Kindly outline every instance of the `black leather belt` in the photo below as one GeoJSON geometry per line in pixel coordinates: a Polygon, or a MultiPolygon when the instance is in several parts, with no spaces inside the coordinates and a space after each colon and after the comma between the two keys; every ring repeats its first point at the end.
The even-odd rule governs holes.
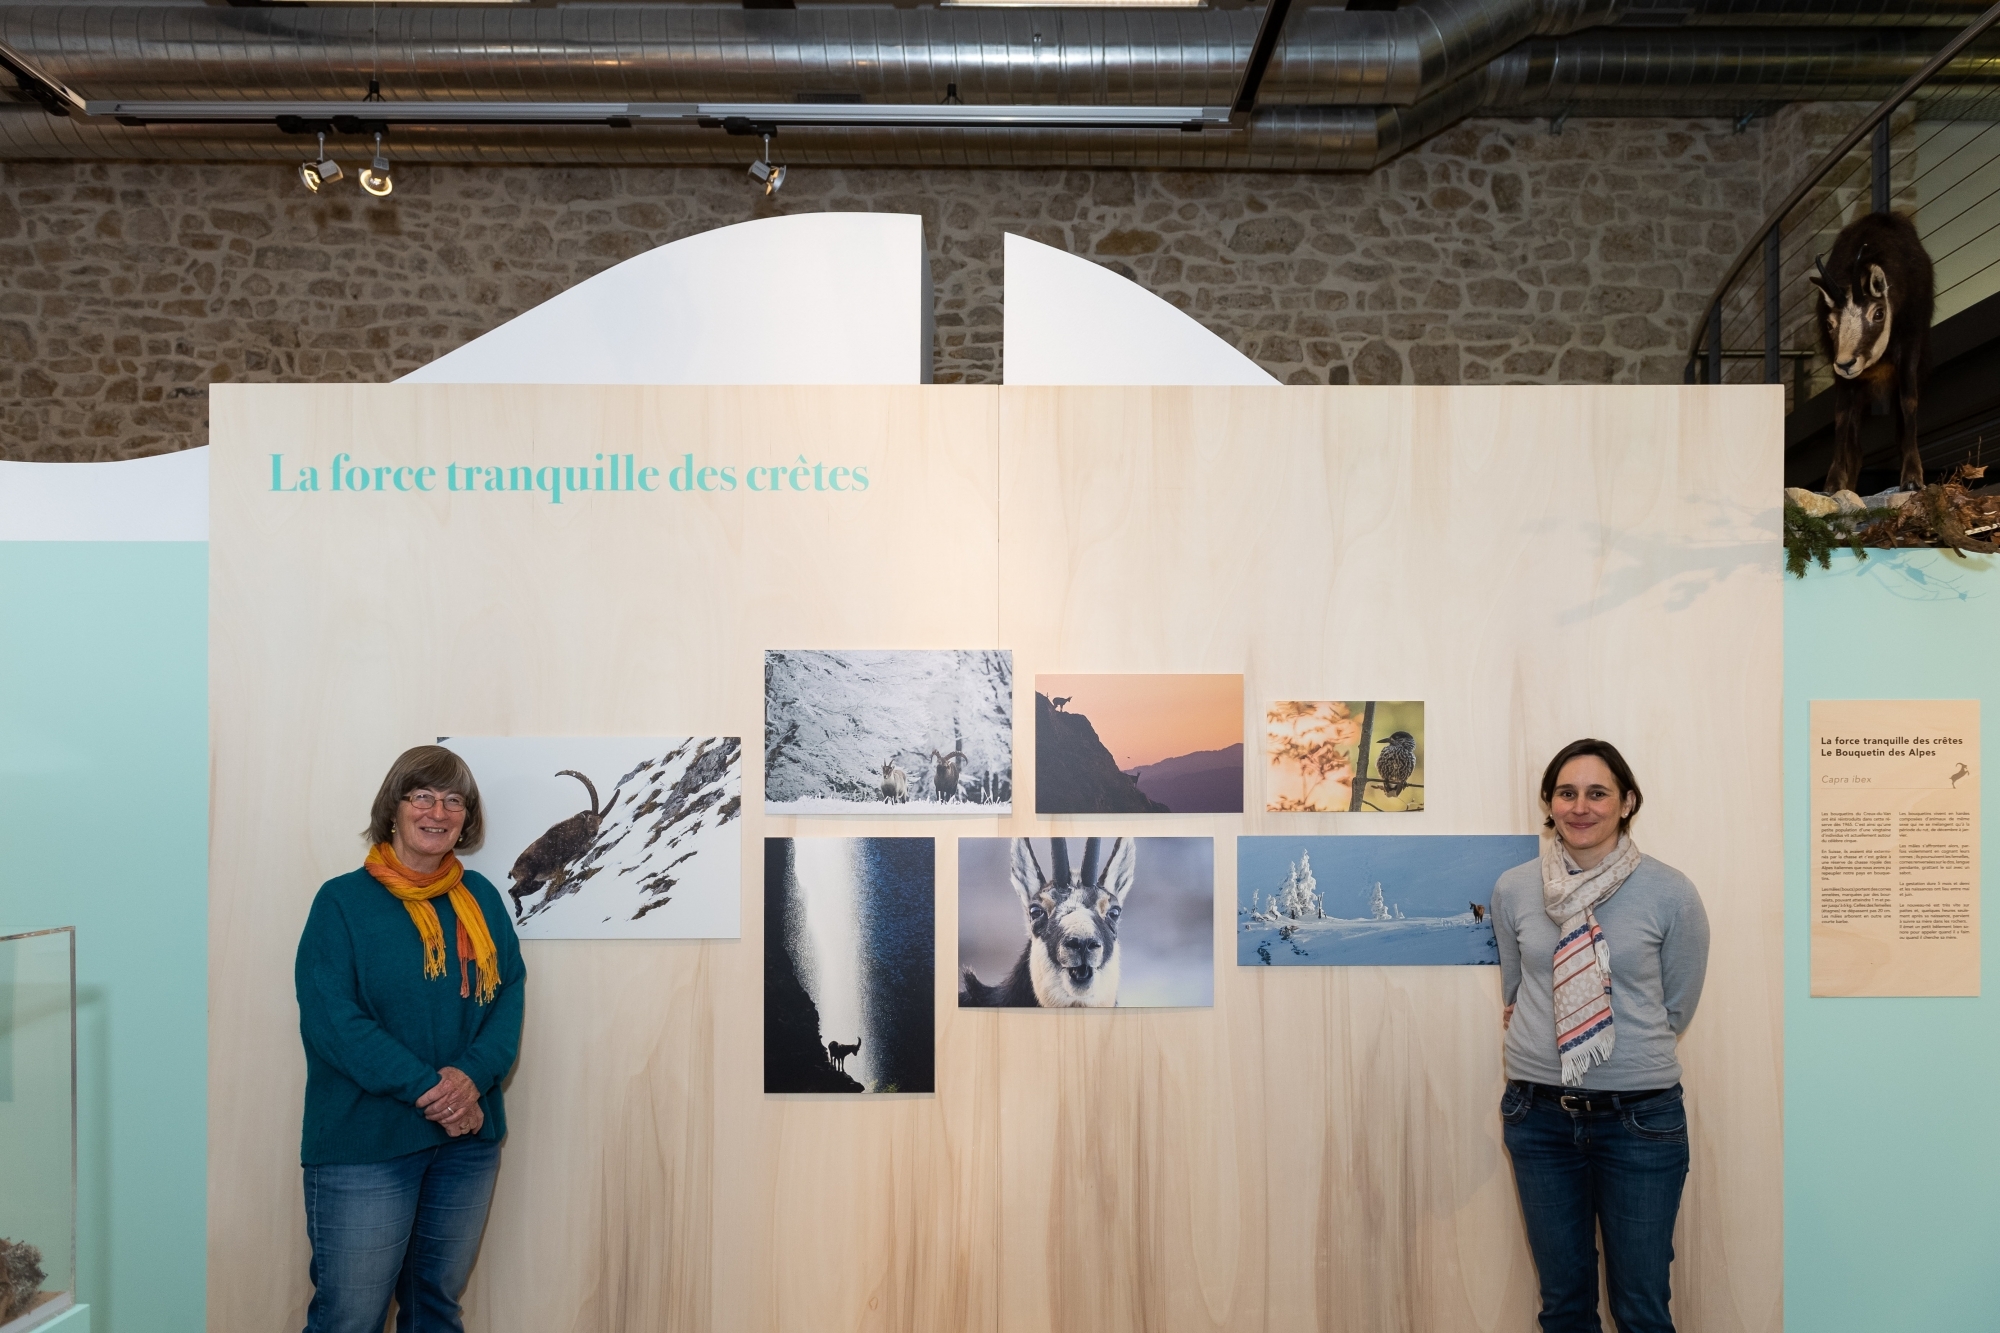
{"type": "Polygon", "coordinates": [[[1537,1099],[1556,1102],[1563,1110],[1573,1113],[1605,1113],[1621,1111],[1634,1104],[1672,1092],[1675,1088],[1666,1088],[1626,1091],[1588,1090],[1535,1083],[1517,1082],[1516,1086],[1525,1088],[1537,1099]]]}

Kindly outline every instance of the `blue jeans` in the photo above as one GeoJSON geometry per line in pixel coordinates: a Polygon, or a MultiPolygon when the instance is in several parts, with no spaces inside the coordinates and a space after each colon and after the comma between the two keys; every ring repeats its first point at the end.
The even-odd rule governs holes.
{"type": "MultiPolygon", "coordinates": [[[[1510,1081],[1501,1103],[1505,1145],[1512,1160],[1529,1243],[1538,1270],[1544,1333],[1600,1333],[1596,1236],[1601,1228],[1610,1308],[1620,1333],[1673,1333],[1669,1308],[1672,1235],[1689,1162],[1687,1120],[1680,1086],[1623,1106],[1566,1111],[1555,1096],[1533,1091],[1534,1085],[1510,1081]]],[[[1593,1104],[1614,1094],[1592,1093],[1593,1104]]]]}
{"type": "Polygon", "coordinates": [[[499,1163],[499,1143],[469,1137],[379,1163],[305,1166],[304,1187],[314,1292],[307,1314],[306,1333],[382,1333],[392,1294],[398,1303],[397,1333],[463,1333],[459,1297],[467,1285],[485,1222],[499,1163]]]}

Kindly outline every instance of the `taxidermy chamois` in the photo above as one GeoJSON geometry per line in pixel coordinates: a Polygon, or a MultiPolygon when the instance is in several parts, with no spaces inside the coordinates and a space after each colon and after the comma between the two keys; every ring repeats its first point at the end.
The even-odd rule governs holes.
{"type": "Polygon", "coordinates": [[[896,802],[904,802],[908,800],[908,775],[892,761],[885,761],[881,767],[882,778],[880,786],[881,795],[885,801],[896,802]]]}
{"type": "Polygon", "coordinates": [[[957,750],[941,756],[934,748],[929,754],[935,765],[933,779],[935,792],[939,801],[949,801],[957,797],[962,764],[969,762],[969,756],[957,750]]]}
{"type": "Polygon", "coordinates": [[[856,1043],[850,1045],[831,1040],[827,1043],[827,1051],[830,1064],[843,1072],[845,1059],[858,1053],[862,1041],[858,1038],[856,1043]]]}
{"type": "Polygon", "coordinates": [[[590,808],[555,824],[521,852],[509,873],[513,884],[509,890],[517,920],[522,919],[522,901],[527,895],[547,889],[551,880],[573,861],[588,852],[595,840],[603,820],[610,813],[611,803],[598,809],[598,793],[588,776],[574,770],[560,770],[554,776],[573,776],[583,783],[590,797],[590,808]]]}
{"type": "Polygon", "coordinates": [[[1920,383],[1925,366],[1934,300],[1933,265],[1911,221],[1898,213],[1872,213],[1848,225],[1837,235],[1830,255],[1818,258],[1808,279],[1817,291],[1819,346],[1834,370],[1835,450],[1825,485],[1828,492],[1854,488],[1861,470],[1861,422],[1871,403],[1893,403],[1897,416],[1901,486],[1908,491],[1921,488],[1924,477],[1916,434],[1920,383]]]}
{"type": "Polygon", "coordinates": [[[962,970],[961,1007],[1108,1007],[1116,1004],[1121,966],[1117,927],[1136,875],[1136,846],[1130,838],[1086,838],[1080,871],[1072,875],[1066,838],[1051,839],[1052,875],[1043,874],[1029,839],[1013,839],[1009,880],[1023,904],[1029,938],[1013,970],[996,985],[984,985],[969,968],[962,970]]]}

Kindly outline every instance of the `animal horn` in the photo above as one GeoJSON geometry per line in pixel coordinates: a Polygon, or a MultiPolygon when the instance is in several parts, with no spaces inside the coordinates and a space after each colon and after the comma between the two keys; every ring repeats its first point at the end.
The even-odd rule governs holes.
{"type": "Polygon", "coordinates": [[[1066,887],[1073,884],[1066,838],[1054,836],[1051,840],[1052,881],[1055,886],[1066,887]]]}
{"type": "Polygon", "coordinates": [[[1044,874],[1034,853],[1031,839],[1020,839],[1019,844],[1026,852],[1031,864],[1034,868],[1040,887],[1047,888],[1049,881],[1044,874]]]}
{"type": "Polygon", "coordinates": [[[1079,883],[1095,886],[1098,880],[1100,853],[1100,838],[1086,838],[1079,883]]]}
{"type": "Polygon", "coordinates": [[[577,778],[587,789],[590,801],[591,813],[595,815],[603,813],[598,808],[599,799],[597,791],[590,779],[582,773],[574,770],[560,770],[554,775],[559,776],[567,775],[577,778]]]}

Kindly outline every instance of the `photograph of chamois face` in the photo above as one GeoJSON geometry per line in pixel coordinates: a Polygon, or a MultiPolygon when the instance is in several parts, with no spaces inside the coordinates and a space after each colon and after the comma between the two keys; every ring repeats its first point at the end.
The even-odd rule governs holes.
{"type": "Polygon", "coordinates": [[[765,653],[765,800],[767,813],[784,815],[919,814],[1007,814],[1012,808],[1012,662],[1009,650],[770,650],[765,653]]]}
{"type": "Polygon", "coordinates": [[[1498,965],[1498,952],[1488,906],[1499,874],[1538,857],[1539,841],[1535,835],[1345,836],[1247,836],[1237,838],[1237,962],[1247,966],[1498,965]]]}
{"type": "Polygon", "coordinates": [[[1273,812],[1419,812],[1424,809],[1426,744],[1423,701],[1285,701],[1272,702],[1265,713],[1266,810],[1273,812]]]}
{"type": "Polygon", "coordinates": [[[1214,840],[1206,837],[1092,837],[1084,838],[959,838],[959,1003],[962,1008],[1208,1007],[1214,1000],[1214,840]]]}
{"type": "Polygon", "coordinates": [[[522,939],[735,938],[741,934],[741,740],[735,736],[670,738],[458,736],[438,740],[466,760],[480,789],[486,827],[483,847],[461,858],[498,888],[522,939]]]}
{"type": "Polygon", "coordinates": [[[766,1093],[934,1093],[935,866],[932,838],[766,838],[765,847],[764,1089],[766,1093]]]}
{"type": "Polygon", "coordinates": [[[1036,812],[1043,814],[1120,813],[1239,813],[1243,811],[1244,729],[1242,676],[1217,674],[1048,674],[1036,676],[1036,812]]]}

